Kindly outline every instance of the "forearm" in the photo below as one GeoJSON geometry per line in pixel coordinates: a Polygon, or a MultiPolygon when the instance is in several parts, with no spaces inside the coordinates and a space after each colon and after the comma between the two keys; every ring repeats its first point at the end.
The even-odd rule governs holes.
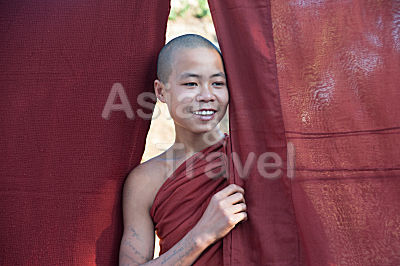
{"type": "Polygon", "coordinates": [[[165,253],[161,255],[158,258],[141,265],[191,265],[200,255],[212,242],[206,239],[197,233],[195,229],[192,230],[183,238],[169,250],[165,253]]]}

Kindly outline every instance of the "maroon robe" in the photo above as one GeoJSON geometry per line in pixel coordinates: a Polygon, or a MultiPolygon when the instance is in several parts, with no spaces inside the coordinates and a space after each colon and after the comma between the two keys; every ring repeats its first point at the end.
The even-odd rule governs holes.
{"type": "MultiPolygon", "coordinates": [[[[210,146],[195,154],[179,166],[170,177],[166,180],[157,193],[152,207],[150,211],[151,216],[155,225],[157,234],[160,239],[160,255],[166,252],[182,239],[196,224],[201,218],[209,203],[212,196],[219,191],[228,185],[226,161],[224,155],[227,154],[227,146],[229,142],[229,136],[225,134],[225,137],[215,144],[210,146]],[[217,156],[213,158],[210,156],[217,156]]],[[[195,262],[194,265],[222,265],[223,261],[222,250],[222,239],[209,246],[195,262]]]]}

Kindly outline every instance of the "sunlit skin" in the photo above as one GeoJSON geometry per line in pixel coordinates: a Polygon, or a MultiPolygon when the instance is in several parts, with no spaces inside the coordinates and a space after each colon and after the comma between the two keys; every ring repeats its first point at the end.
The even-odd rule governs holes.
{"type": "Polygon", "coordinates": [[[223,64],[220,56],[217,51],[207,48],[188,48],[180,51],[174,56],[173,69],[166,84],[158,80],[154,82],[156,95],[160,101],[166,103],[175,125],[176,136],[175,143],[184,143],[186,153],[196,152],[210,145],[209,138],[204,137],[205,134],[221,138],[222,134],[216,126],[221,120],[226,112],[229,96],[223,64]],[[210,121],[203,121],[199,116],[194,114],[193,111],[197,111],[202,109],[215,110],[216,112],[210,121]]]}

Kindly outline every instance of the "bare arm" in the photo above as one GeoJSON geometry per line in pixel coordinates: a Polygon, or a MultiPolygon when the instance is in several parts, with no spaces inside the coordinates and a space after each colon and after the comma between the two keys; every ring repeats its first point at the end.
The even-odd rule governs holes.
{"type": "Polygon", "coordinates": [[[125,183],[123,193],[123,210],[124,230],[120,248],[119,261],[119,265],[138,265],[147,262],[153,258],[154,242],[154,228],[151,218],[149,214],[150,189],[152,185],[149,178],[145,175],[145,171],[139,166],[129,175],[125,183]]]}
{"type": "Polygon", "coordinates": [[[153,260],[154,244],[154,227],[149,212],[152,202],[151,193],[143,188],[151,187],[147,182],[152,181],[145,177],[140,170],[131,173],[124,187],[123,201],[124,219],[124,232],[120,249],[120,265],[191,265],[206,248],[217,240],[221,238],[234,228],[237,223],[243,220],[247,217],[243,194],[243,189],[235,185],[231,185],[214,195],[201,219],[192,230],[187,233],[180,241],[164,254],[153,260]]]}

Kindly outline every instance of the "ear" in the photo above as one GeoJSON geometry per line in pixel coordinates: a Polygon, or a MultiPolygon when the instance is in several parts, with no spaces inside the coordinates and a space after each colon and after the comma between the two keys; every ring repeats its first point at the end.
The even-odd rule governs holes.
{"type": "Polygon", "coordinates": [[[166,91],[165,84],[161,81],[157,79],[154,82],[154,89],[156,96],[161,102],[165,103],[166,101],[166,94],[165,96],[166,91]]]}

